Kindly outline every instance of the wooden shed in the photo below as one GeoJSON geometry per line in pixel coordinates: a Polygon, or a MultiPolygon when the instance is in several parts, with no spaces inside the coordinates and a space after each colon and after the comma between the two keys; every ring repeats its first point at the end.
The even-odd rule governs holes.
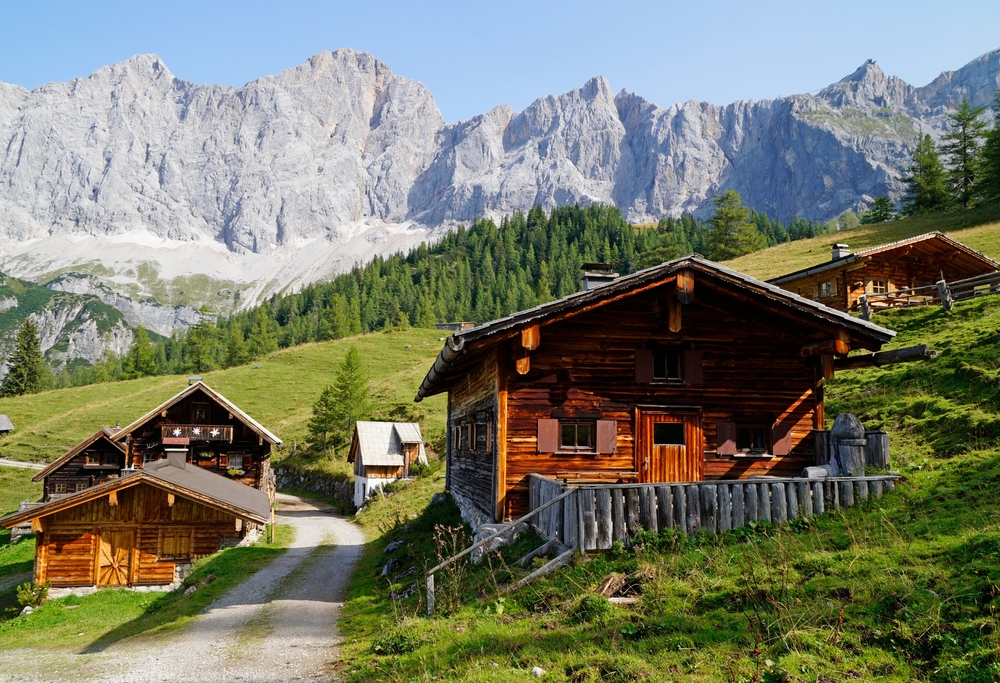
{"type": "Polygon", "coordinates": [[[374,491],[391,482],[410,475],[410,466],[416,462],[428,464],[419,423],[359,421],[355,425],[347,461],[354,464],[355,486],[354,505],[360,507],[374,491]]]}
{"type": "Polygon", "coordinates": [[[115,430],[102,428],[78,444],[72,449],[51,463],[32,477],[33,482],[43,481],[43,501],[78,492],[111,479],[119,478],[122,469],[127,466],[124,445],[112,439],[115,430]]]}
{"type": "Polygon", "coordinates": [[[43,505],[0,518],[0,524],[9,528],[29,522],[36,536],[34,581],[41,583],[47,580],[54,586],[125,586],[173,584],[179,579],[179,568],[240,540],[252,525],[264,525],[270,517],[270,501],[267,494],[186,462],[182,451],[172,452],[167,459],[146,464],[143,469],[97,484],[78,493],[53,499],[43,505]]]}
{"type": "Polygon", "coordinates": [[[931,286],[940,280],[956,281],[1000,271],[1000,263],[938,231],[914,237],[852,253],[846,243],[833,245],[830,261],[774,278],[769,282],[806,298],[812,299],[839,310],[857,310],[861,295],[882,295],[903,290],[931,286]]]}
{"type": "Polygon", "coordinates": [[[528,478],[531,473],[576,482],[667,482],[769,475],[797,475],[814,461],[814,431],[824,429],[823,382],[834,373],[834,358],[855,350],[879,350],[895,333],[694,255],[653,267],[450,337],[417,391],[416,401],[440,392],[448,392],[447,485],[468,519],[477,523],[520,516],[528,509],[528,478]]]}

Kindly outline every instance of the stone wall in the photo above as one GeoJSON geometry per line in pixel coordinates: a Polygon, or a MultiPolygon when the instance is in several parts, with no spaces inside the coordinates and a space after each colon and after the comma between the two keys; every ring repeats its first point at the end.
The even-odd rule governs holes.
{"type": "Polygon", "coordinates": [[[354,482],[352,478],[343,479],[320,473],[310,472],[304,472],[288,468],[274,468],[278,492],[290,489],[318,495],[331,499],[346,509],[353,509],[354,482]]]}

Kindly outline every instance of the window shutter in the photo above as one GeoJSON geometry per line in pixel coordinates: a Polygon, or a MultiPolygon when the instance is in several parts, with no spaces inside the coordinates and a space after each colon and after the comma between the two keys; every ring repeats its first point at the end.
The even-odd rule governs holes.
{"type": "Polygon", "coordinates": [[[688,351],[683,354],[684,366],[684,383],[691,385],[698,385],[702,384],[702,351],[688,351]]]}
{"type": "Polygon", "coordinates": [[[558,450],[559,440],[559,421],[555,419],[538,419],[537,447],[538,453],[553,453],[558,450]]]}
{"type": "Polygon", "coordinates": [[[617,440],[617,422],[612,420],[598,420],[596,423],[596,452],[599,454],[613,454],[616,452],[617,440]]]}
{"type": "Polygon", "coordinates": [[[227,453],[219,454],[219,468],[228,468],[229,464],[229,457],[227,453]]]}
{"type": "Polygon", "coordinates": [[[652,350],[646,349],[638,349],[635,353],[635,377],[636,383],[645,384],[651,383],[653,378],[653,355],[652,350]]]}
{"type": "Polygon", "coordinates": [[[772,448],[771,451],[772,455],[778,456],[782,456],[790,454],[792,445],[791,422],[777,422],[772,426],[771,433],[772,448]]]}
{"type": "Polygon", "coordinates": [[[735,455],[737,451],[736,436],[737,427],[735,422],[721,422],[717,424],[717,453],[720,455],[735,455]]]}

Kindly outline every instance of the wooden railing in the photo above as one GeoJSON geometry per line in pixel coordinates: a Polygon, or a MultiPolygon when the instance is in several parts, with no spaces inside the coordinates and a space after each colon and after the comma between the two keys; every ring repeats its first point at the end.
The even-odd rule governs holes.
{"type": "Polygon", "coordinates": [[[988,274],[951,282],[941,280],[933,285],[902,289],[880,294],[865,294],[860,297],[859,304],[863,318],[869,319],[873,313],[892,308],[932,305],[940,305],[948,312],[955,302],[1000,293],[1000,271],[988,274]]]}
{"type": "Polygon", "coordinates": [[[175,425],[161,425],[161,438],[174,438],[187,439],[191,441],[222,441],[233,442],[233,427],[224,425],[175,425]]]}
{"type": "Polygon", "coordinates": [[[848,508],[869,497],[879,497],[893,488],[898,475],[888,475],[823,479],[779,478],[648,484],[591,484],[569,485],[532,473],[529,477],[529,499],[532,505],[540,502],[548,512],[536,518],[533,524],[541,535],[567,545],[589,550],[609,549],[615,541],[627,541],[641,528],[650,530],[671,529],[686,535],[700,530],[715,534],[746,526],[755,521],[780,523],[841,508],[848,508]],[[579,495],[563,497],[566,491],[575,489],[579,495]],[[558,500],[563,501],[561,506],[550,505],[558,500]]]}

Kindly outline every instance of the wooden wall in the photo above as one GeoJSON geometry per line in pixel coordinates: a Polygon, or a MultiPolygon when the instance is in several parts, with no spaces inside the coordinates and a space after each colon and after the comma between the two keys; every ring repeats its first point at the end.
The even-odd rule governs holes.
{"type": "Polygon", "coordinates": [[[125,464],[125,456],[123,452],[104,438],[99,439],[44,478],[43,500],[48,501],[53,494],[61,495],[76,492],[77,484],[87,488],[118,477],[120,471],[125,464]],[[67,489],[61,493],[56,490],[60,484],[65,485],[67,489]],[[99,466],[94,463],[109,463],[99,466]]]}
{"type": "Polygon", "coordinates": [[[132,576],[134,584],[165,584],[173,582],[175,566],[178,562],[187,562],[219,551],[222,538],[240,537],[244,531],[236,531],[236,517],[177,495],[172,506],[168,504],[167,492],[157,487],[144,483],[117,491],[117,505],[111,505],[106,495],[43,518],[42,531],[36,535],[35,581],[51,580],[53,586],[87,586],[95,584],[101,532],[131,530],[135,535],[132,576]],[[190,534],[193,541],[191,559],[169,560],[159,558],[160,536],[163,531],[190,534]]]}
{"type": "Polygon", "coordinates": [[[494,477],[495,459],[495,438],[487,439],[488,434],[496,435],[497,395],[497,363],[494,354],[489,354],[472,369],[464,374],[460,382],[449,393],[448,446],[448,483],[449,489],[475,504],[481,511],[490,516],[494,514],[495,481],[494,477]],[[469,424],[475,424],[475,443],[469,443],[469,424]],[[455,427],[458,427],[459,438],[455,440],[455,427]]]}
{"type": "MultiPolygon", "coordinates": [[[[527,511],[527,474],[534,472],[550,477],[564,471],[638,470],[635,453],[636,407],[646,405],[695,407],[701,411],[704,436],[705,478],[736,478],[757,475],[797,475],[804,466],[814,464],[812,430],[818,426],[818,359],[803,359],[799,352],[813,331],[767,312],[758,312],[698,282],[695,303],[682,306],[682,329],[671,334],[663,292],[656,290],[630,298],[618,304],[541,328],[541,346],[530,354],[530,373],[519,376],[513,369],[513,360],[504,374],[507,378],[506,517],[515,517],[527,511]],[[791,429],[791,451],[787,456],[754,459],[719,455],[716,451],[716,424],[734,421],[734,415],[770,417],[791,429]],[[611,455],[537,453],[538,418],[596,419],[617,421],[617,451],[611,455]],[[635,355],[650,340],[672,347],[701,353],[702,384],[663,383],[643,384],[636,383],[635,355]]],[[[511,344],[509,358],[516,351],[511,344]]]]}

